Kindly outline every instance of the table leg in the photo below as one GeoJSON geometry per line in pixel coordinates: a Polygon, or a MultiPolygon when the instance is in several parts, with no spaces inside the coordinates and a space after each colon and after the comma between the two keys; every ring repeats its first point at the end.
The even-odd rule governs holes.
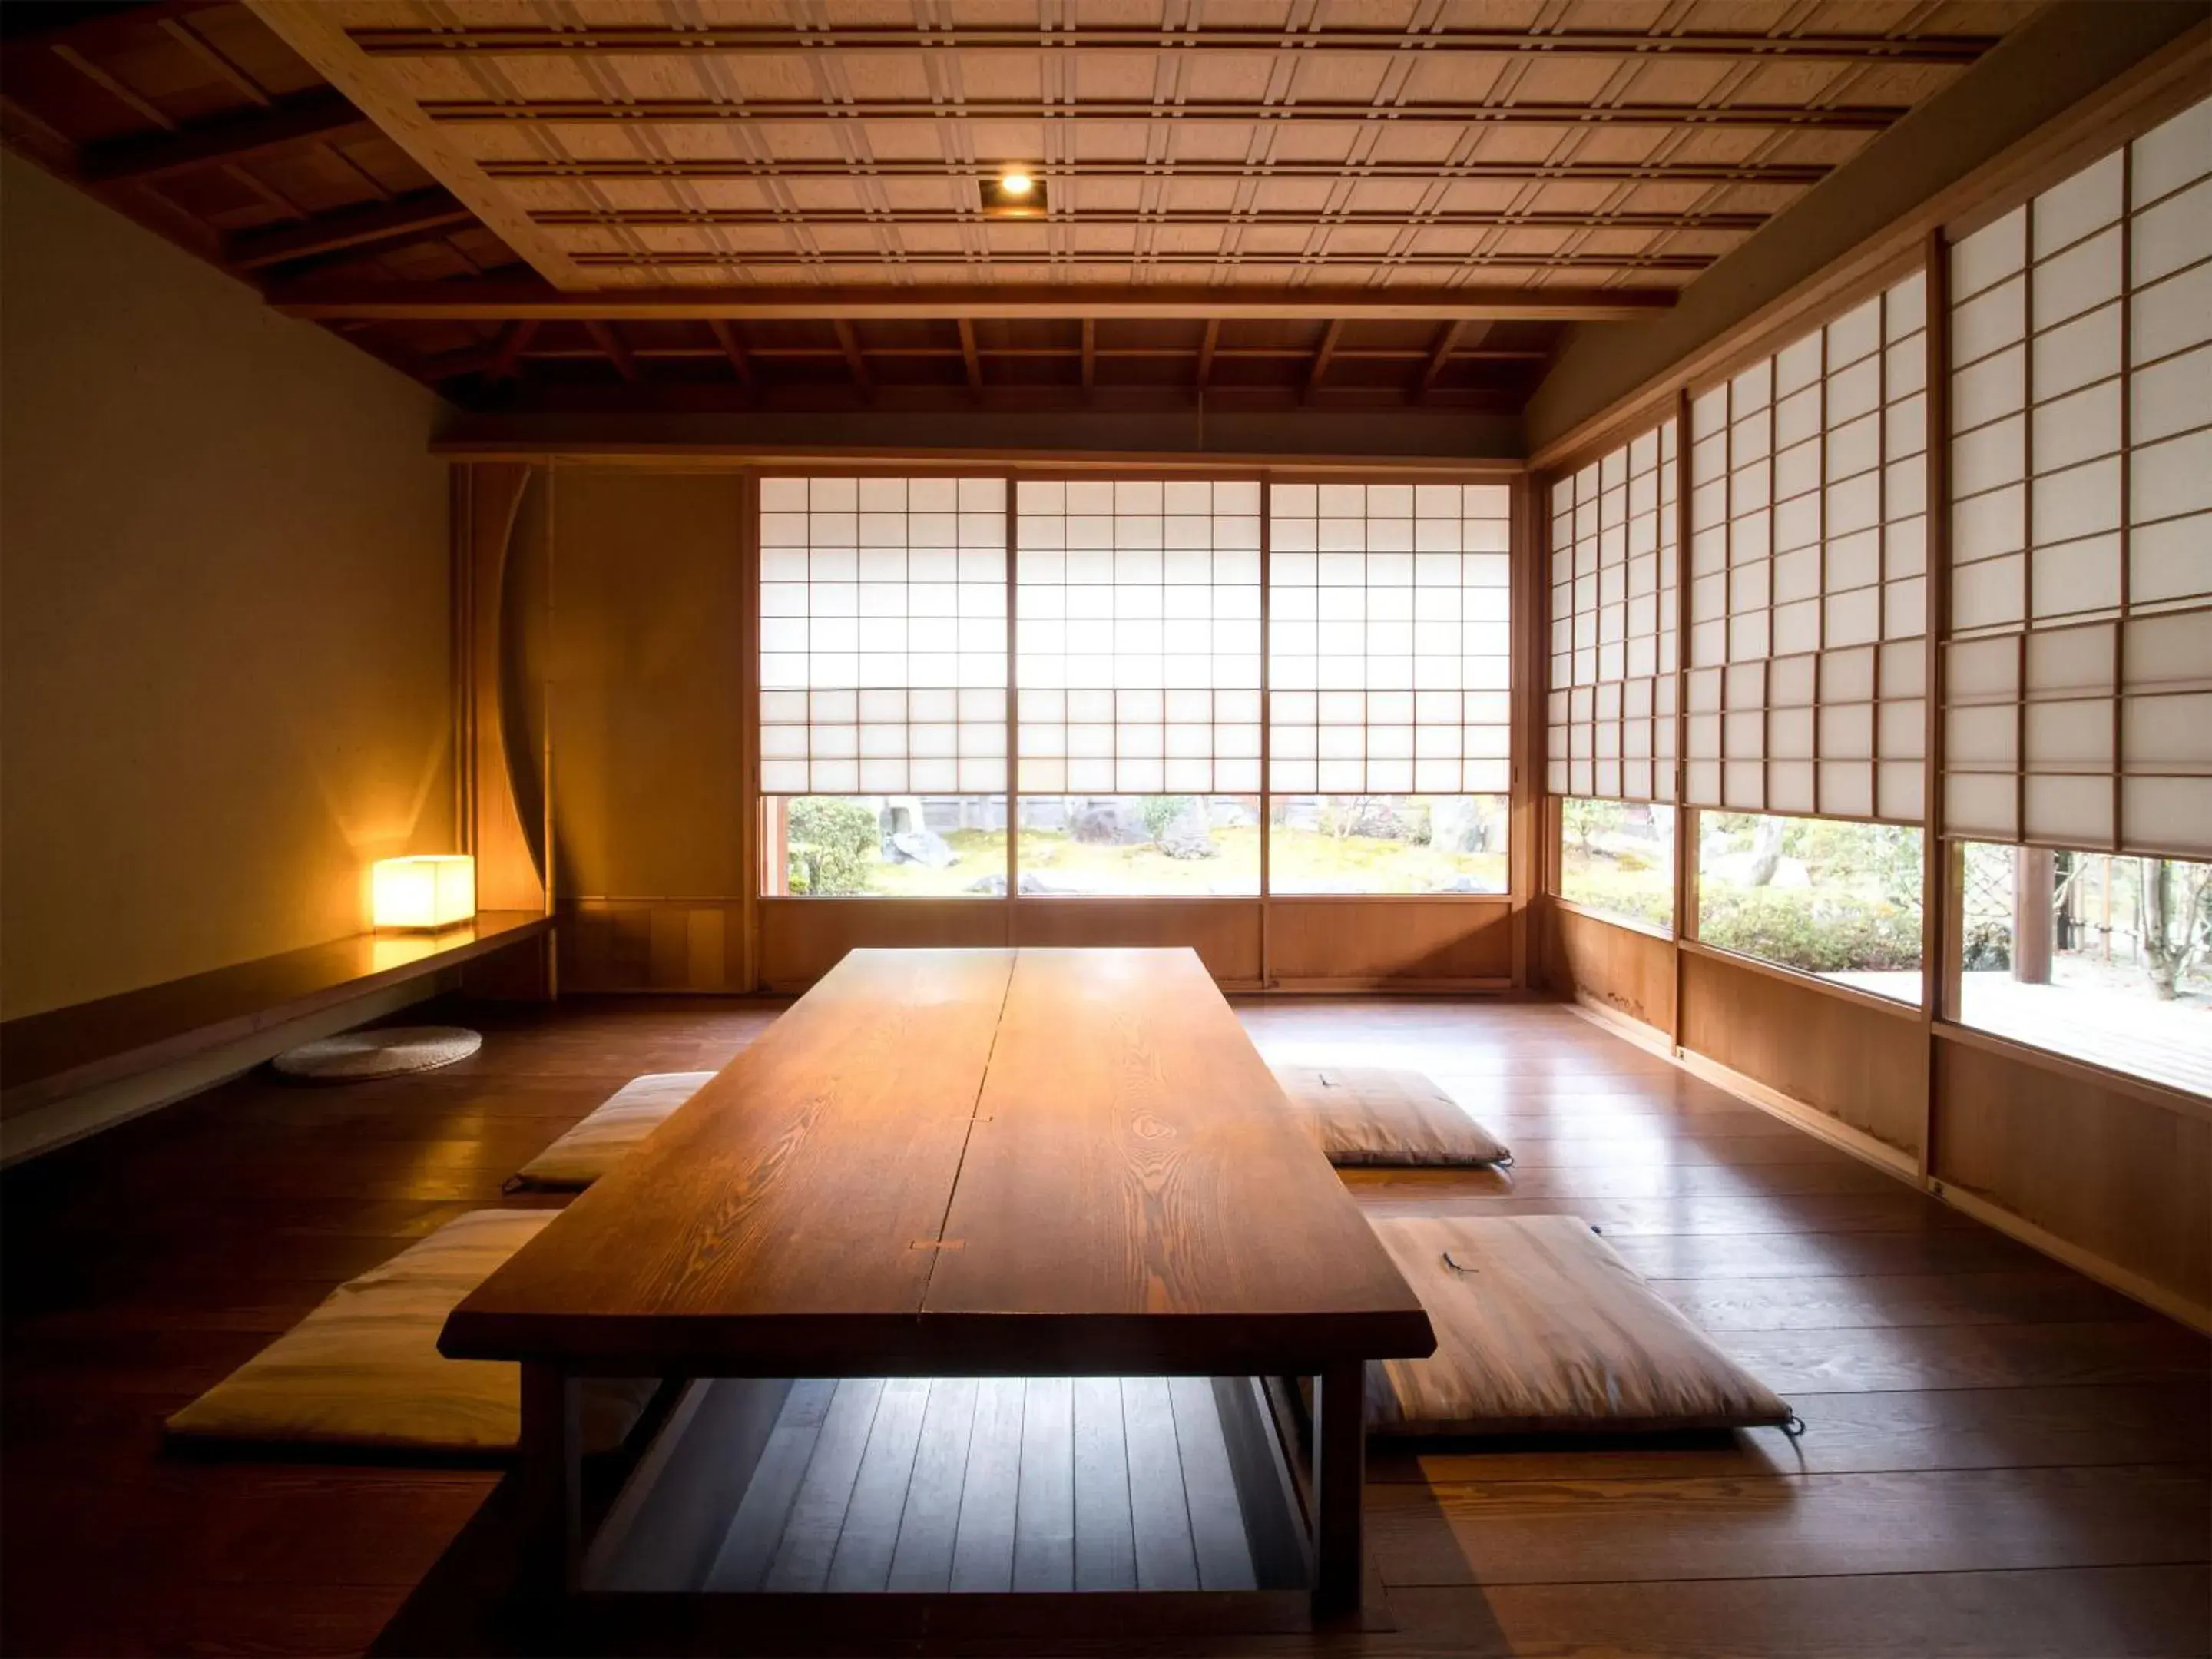
{"type": "Polygon", "coordinates": [[[525,1363],[521,1367],[518,1488],[524,1519],[524,1588],[532,1597],[556,1598],[578,1587],[581,1559],[580,1380],[550,1364],[525,1363]]]}
{"type": "Polygon", "coordinates": [[[1316,1620],[1340,1617],[1358,1611],[1361,1599],[1364,1553],[1362,1513],[1364,1474],[1364,1361],[1332,1366],[1316,1379],[1317,1398],[1314,1443],[1316,1576],[1312,1601],[1316,1620]]]}

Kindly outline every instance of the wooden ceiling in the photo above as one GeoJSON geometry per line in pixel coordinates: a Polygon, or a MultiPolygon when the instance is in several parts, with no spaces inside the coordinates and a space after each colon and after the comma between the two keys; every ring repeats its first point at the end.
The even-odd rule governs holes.
{"type": "Polygon", "coordinates": [[[1518,407],[1566,322],[1646,314],[1965,68],[2035,8],[2030,0],[157,0],[127,6],[53,0],[0,9],[0,130],[12,146],[469,406],[829,407],[860,398],[921,404],[1136,401],[1518,407]],[[986,217],[982,187],[1016,162],[1042,180],[1046,212],[1024,221],[986,217]]]}

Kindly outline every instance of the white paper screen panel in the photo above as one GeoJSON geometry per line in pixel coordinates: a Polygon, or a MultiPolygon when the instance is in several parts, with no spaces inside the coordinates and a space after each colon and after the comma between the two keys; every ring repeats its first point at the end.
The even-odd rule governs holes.
{"type": "Polygon", "coordinates": [[[1006,483],[1002,478],[764,477],[760,514],[760,787],[766,795],[997,792],[1006,789],[1007,643],[1006,483]]]}
{"type": "Polygon", "coordinates": [[[1019,787],[1024,791],[1139,793],[1169,791],[1256,793],[1261,789],[1261,485],[1257,481],[1021,481],[1017,486],[1017,667],[1019,787]]]}
{"type": "Polygon", "coordinates": [[[1692,399],[1684,793],[1690,804],[1729,810],[1917,822],[1924,815],[1927,443],[1925,276],[1917,273],[1692,399]]]}
{"type": "Polygon", "coordinates": [[[1674,800],[1678,591],[1675,422],[1669,420],[1552,485],[1549,680],[1547,686],[1547,788],[1555,794],[1645,801],[1674,800]]]}
{"type": "Polygon", "coordinates": [[[1952,638],[1947,648],[1945,828],[1955,836],[2203,857],[2212,853],[2212,101],[2205,101],[2095,162],[1952,247],[1952,638]]]}
{"type": "Polygon", "coordinates": [[[1269,495],[1269,783],[1273,791],[1443,794],[1506,793],[1510,787],[1510,490],[1505,485],[1279,483],[1269,495]]]}

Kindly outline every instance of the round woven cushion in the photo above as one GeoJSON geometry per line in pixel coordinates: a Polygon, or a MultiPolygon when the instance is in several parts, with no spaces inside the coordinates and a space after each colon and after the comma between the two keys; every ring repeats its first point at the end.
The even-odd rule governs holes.
{"type": "Polygon", "coordinates": [[[474,1030],[448,1025],[372,1029],[349,1032],[301,1045],[278,1054],[272,1062],[277,1071],[289,1076],[318,1080],[349,1081],[388,1077],[439,1068],[470,1057],[480,1048],[483,1037],[474,1030]]]}

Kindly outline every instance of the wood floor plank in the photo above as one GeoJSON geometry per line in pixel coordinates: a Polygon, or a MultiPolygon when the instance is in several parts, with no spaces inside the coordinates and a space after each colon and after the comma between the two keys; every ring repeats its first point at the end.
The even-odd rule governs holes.
{"type": "Polygon", "coordinates": [[[1007,1591],[1012,1584],[1025,1390],[1023,1378],[980,1379],[950,1576],[950,1587],[956,1591],[1007,1591]]]}
{"type": "Polygon", "coordinates": [[[1211,1591],[1254,1589],[1256,1577],[1229,1455],[1210,1378],[1179,1376],[1169,1379],[1169,1390],[1182,1462],[1184,1489],[1200,1588],[1211,1591]]]}
{"type": "Polygon", "coordinates": [[[2199,1563],[2212,1554],[2212,1475],[2199,1468],[2118,1468],[1964,1470],[1736,1480],[1593,1480],[1372,1486],[1368,1493],[1368,1530],[1376,1558],[1389,1585],[1498,1584],[2002,1570],[2199,1563]]]}
{"type": "Polygon", "coordinates": [[[1012,1588],[1023,1591],[1072,1591],[1075,1583],[1075,1530],[1074,1455],[1072,1382],[1066,1377],[1038,1377],[1025,1380],[1017,1510],[1012,1588]]]}
{"type": "Polygon", "coordinates": [[[1200,1583],[1173,1407],[1166,1378],[1122,1378],[1121,1389],[1138,1586],[1146,1591],[1198,1589],[1200,1583]]]}
{"type": "Polygon", "coordinates": [[[893,1591],[941,1591],[949,1588],[978,1390],[975,1379],[932,1379],[886,1587],[893,1591]]]}
{"type": "Polygon", "coordinates": [[[760,1589],[781,1540],[785,1525],[799,1492],[823,1425],[838,1390],[835,1380],[807,1379],[795,1382],[742,1498],[705,1583],[715,1591],[742,1592],[760,1589]]]}
{"type": "Polygon", "coordinates": [[[2164,1322],[2133,1320],[2073,1323],[1937,1328],[1918,1330],[1908,1344],[1893,1331],[1875,1328],[1717,1333],[1716,1344],[1778,1391],[1914,1390],[1968,1387],[2191,1382],[2203,1386],[2212,1376],[2206,1340],[2164,1322]]]}
{"type": "Polygon", "coordinates": [[[1072,1382],[1075,1588],[1085,1590],[1134,1590],[1138,1584],[1121,1380],[1109,1377],[1077,1377],[1072,1382]]]}
{"type": "MultiPolygon", "coordinates": [[[[1104,1620],[1071,1644],[1096,1651],[1703,1659],[2203,1659],[2212,1606],[2205,1556],[2212,1403],[2195,1338],[2005,1237],[1954,1221],[1875,1228],[1833,1206],[1901,1192],[1848,1156],[1559,1009],[1534,1005],[1306,999],[1247,1003],[1243,1020],[1272,1049],[1343,1064],[1352,1049],[1428,1072],[1516,1149],[1507,1182],[1405,1181],[1390,1200],[1464,1214],[1461,1194],[1561,1211],[1624,1205],[1607,1237],[1674,1304],[1788,1393],[1808,1431],[1605,1442],[1523,1441],[1377,1446],[1370,1460],[1370,1553],[1389,1580],[1394,1630],[1143,1642],[1104,1620]]],[[[390,1258],[641,1072],[718,1066],[774,1015],[714,1000],[563,999],[557,1006],[461,1005],[434,1013],[484,1030],[485,1049],[453,1072],[325,1091],[251,1076],[0,1175],[0,1652],[43,1655],[360,1652],[498,1482],[498,1473],[186,1457],[164,1448],[161,1419],[344,1280],[390,1258]]],[[[1172,1390],[1158,1380],[1080,1380],[1070,1389],[1074,1571],[1079,1579],[1196,1589],[1200,1578],[1172,1390]]],[[[927,1383],[884,1583],[899,1589],[947,1588],[961,1537],[979,1384],[953,1378],[927,1383]]],[[[781,1541],[836,1385],[797,1385],[722,1545],[717,1581],[758,1587],[781,1541]]],[[[884,1550],[872,1522],[897,1461],[888,1388],[862,1453],[829,1570],[841,1582],[884,1550]]],[[[1012,1584],[1022,1492],[1018,1408],[1012,1448],[965,1509],[969,1561],[1012,1584]]],[[[977,1649],[1027,1656],[1034,1640],[977,1649]]]]}
{"type": "Polygon", "coordinates": [[[1707,1331],[1826,1330],[1871,1326],[1893,1328],[2102,1320],[2155,1320],[2158,1316],[2130,1299],[2069,1271],[2047,1266],[2030,1270],[1970,1273],[1653,1281],[1652,1287],[1707,1331]]]}
{"type": "Polygon", "coordinates": [[[1378,1442],[1370,1451],[1370,1479],[1377,1481],[1633,1479],[2148,1464],[2203,1465],[2212,1462],[2212,1402],[2199,1384],[2160,1386],[2019,1387],[1915,1392],[1832,1394],[1792,1392],[1790,1400],[1807,1426],[1794,1442],[1778,1429],[1680,1437],[1549,1437],[1412,1446],[1378,1442]]]}
{"type": "Polygon", "coordinates": [[[1631,1653],[1646,1659],[1711,1659],[1722,1653],[1771,1659],[2186,1659],[2206,1653],[2207,1609],[2212,1607],[2212,1574],[2197,1566],[2158,1566],[1645,1583],[1503,1586],[1462,1589],[1395,1589],[1390,1596],[1400,1632],[1369,1643],[1370,1652],[1451,1653],[1481,1659],[1540,1655],[1554,1659],[1602,1659],[1631,1653]]]}
{"type": "Polygon", "coordinates": [[[854,1489],[885,1385],[882,1378],[848,1378],[839,1382],[762,1587],[770,1592],[817,1591],[823,1587],[851,1504],[854,1489]]]}
{"type": "Polygon", "coordinates": [[[875,1591],[886,1588],[901,1528],[930,1389],[929,1379],[898,1378],[885,1381],[830,1567],[825,1587],[833,1591],[875,1591]]]}

